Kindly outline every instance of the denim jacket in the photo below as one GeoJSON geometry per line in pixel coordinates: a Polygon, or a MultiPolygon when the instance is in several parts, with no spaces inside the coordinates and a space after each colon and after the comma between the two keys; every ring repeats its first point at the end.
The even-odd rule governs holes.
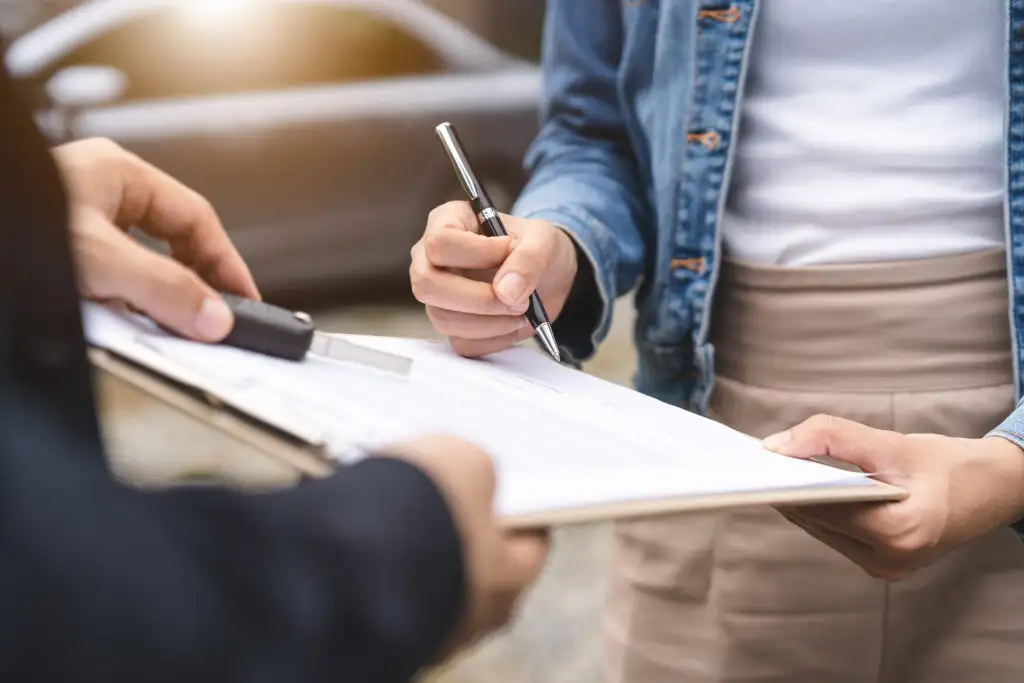
{"type": "MultiPolygon", "coordinates": [[[[705,415],[714,381],[714,348],[709,342],[709,316],[722,254],[720,224],[729,181],[748,54],[760,0],[549,0],[544,41],[542,128],[526,159],[533,176],[512,211],[518,215],[550,221],[565,229],[577,242],[582,269],[594,275],[581,277],[555,327],[561,343],[580,361],[588,358],[608,332],[615,298],[636,290],[638,316],[634,334],[640,361],[635,385],[642,392],[705,415]]],[[[1024,0],[1006,0],[1006,193],[1005,208],[1015,388],[1018,401],[1021,396],[1021,331],[1024,324],[1024,0]]],[[[1024,446],[1024,405],[1019,406],[994,432],[1024,446]]]]}

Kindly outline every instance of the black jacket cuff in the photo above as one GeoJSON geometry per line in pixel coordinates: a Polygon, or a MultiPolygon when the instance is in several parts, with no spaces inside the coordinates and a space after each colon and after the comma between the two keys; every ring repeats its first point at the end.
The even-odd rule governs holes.
{"type": "Polygon", "coordinates": [[[577,255],[577,273],[572,288],[560,315],[552,326],[557,339],[561,342],[563,355],[570,364],[579,365],[579,358],[574,350],[589,349],[582,355],[588,355],[592,352],[594,332],[600,323],[603,307],[595,272],[589,259],[574,239],[573,242],[577,255]]]}

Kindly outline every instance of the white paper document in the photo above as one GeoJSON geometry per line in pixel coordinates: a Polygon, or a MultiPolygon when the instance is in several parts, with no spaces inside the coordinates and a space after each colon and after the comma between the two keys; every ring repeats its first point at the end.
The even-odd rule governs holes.
{"type": "Polygon", "coordinates": [[[443,343],[396,338],[341,335],[352,342],[406,356],[413,361],[408,376],[313,356],[301,362],[282,360],[231,348],[190,342],[166,333],[146,319],[88,303],[84,309],[86,334],[90,343],[216,397],[221,402],[345,459],[394,441],[427,434],[450,433],[477,443],[494,458],[498,472],[497,513],[513,517],[556,511],[699,496],[839,486],[876,486],[867,475],[773,454],[762,449],[758,441],[719,424],[627,389],[560,365],[530,348],[519,347],[479,360],[462,359],[443,343]]]}

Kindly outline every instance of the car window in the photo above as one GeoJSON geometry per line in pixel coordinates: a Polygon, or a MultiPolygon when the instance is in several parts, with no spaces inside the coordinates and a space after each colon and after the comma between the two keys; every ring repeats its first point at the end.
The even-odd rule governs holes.
{"type": "Polygon", "coordinates": [[[72,65],[111,66],[121,70],[127,78],[126,100],[141,100],[280,89],[298,86],[350,82],[434,73],[444,68],[439,54],[387,18],[369,12],[335,7],[283,3],[247,8],[234,15],[220,16],[193,9],[168,9],[135,18],[66,55],[53,71],[72,65]]]}

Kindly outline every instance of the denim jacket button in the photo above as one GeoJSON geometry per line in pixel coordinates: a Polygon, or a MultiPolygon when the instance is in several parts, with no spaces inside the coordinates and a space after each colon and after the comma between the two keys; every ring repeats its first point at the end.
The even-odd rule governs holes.
{"type": "Polygon", "coordinates": [[[727,8],[715,9],[703,9],[698,11],[698,18],[703,19],[707,19],[724,23],[734,23],[739,20],[742,14],[741,10],[733,4],[727,8]]]}
{"type": "Polygon", "coordinates": [[[701,275],[706,267],[706,258],[702,257],[696,257],[694,258],[683,258],[673,259],[670,264],[671,270],[685,269],[701,275]]]}
{"type": "Polygon", "coordinates": [[[693,132],[687,134],[687,142],[700,144],[705,147],[709,152],[717,148],[721,140],[719,133],[713,130],[693,132]]]}

